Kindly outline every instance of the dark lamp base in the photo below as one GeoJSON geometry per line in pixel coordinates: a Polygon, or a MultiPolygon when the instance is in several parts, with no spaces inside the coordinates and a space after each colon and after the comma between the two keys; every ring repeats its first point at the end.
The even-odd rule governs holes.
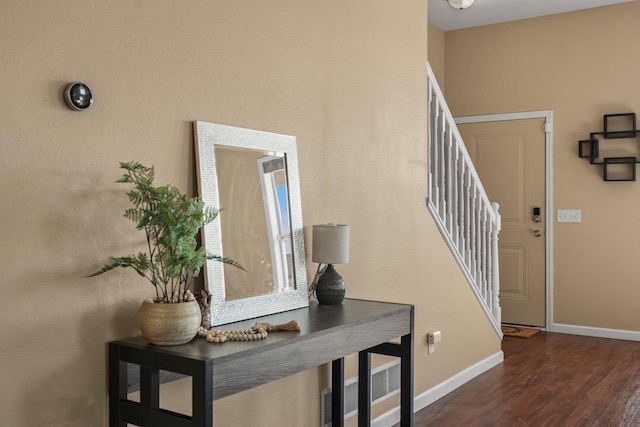
{"type": "Polygon", "coordinates": [[[343,278],[340,275],[334,268],[332,264],[329,264],[324,272],[320,277],[316,286],[315,293],[316,291],[316,296],[320,304],[333,305],[341,304],[345,296],[345,286],[343,278]]]}

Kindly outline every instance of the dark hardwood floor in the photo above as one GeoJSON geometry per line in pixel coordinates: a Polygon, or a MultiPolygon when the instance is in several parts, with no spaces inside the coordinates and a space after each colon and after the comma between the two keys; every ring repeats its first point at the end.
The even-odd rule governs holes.
{"type": "Polygon", "coordinates": [[[430,426],[507,426],[511,427],[532,426],[640,426],[640,342],[626,341],[541,332],[529,339],[509,337],[504,338],[502,347],[505,354],[504,363],[488,371],[426,408],[415,414],[415,427],[430,426]]]}

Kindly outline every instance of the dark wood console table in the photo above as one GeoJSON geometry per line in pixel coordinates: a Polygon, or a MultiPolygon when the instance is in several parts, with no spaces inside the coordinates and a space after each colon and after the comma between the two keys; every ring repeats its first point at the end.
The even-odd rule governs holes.
{"type": "Polygon", "coordinates": [[[311,302],[309,307],[227,325],[220,329],[238,329],[250,327],[258,320],[277,324],[296,319],[301,327],[301,332],[277,332],[260,341],[212,344],[198,337],[184,346],[162,347],[149,344],[144,337],[109,342],[109,412],[110,426],[125,427],[128,423],[140,426],[169,427],[211,427],[213,423],[213,401],[217,399],[332,361],[332,415],[334,427],[342,427],[344,423],[344,356],[359,352],[359,393],[358,426],[369,426],[371,421],[370,395],[371,353],[401,357],[401,427],[413,427],[413,306],[409,305],[349,299],[345,299],[342,305],[329,306],[311,302]],[[159,408],[159,385],[166,380],[159,375],[161,370],[192,377],[192,417],[159,408]],[[139,384],[126,384],[129,364],[139,365],[139,384]],[[140,389],[140,403],[128,400],[128,392],[140,389]],[[388,341],[400,336],[400,343],[388,341]]]}

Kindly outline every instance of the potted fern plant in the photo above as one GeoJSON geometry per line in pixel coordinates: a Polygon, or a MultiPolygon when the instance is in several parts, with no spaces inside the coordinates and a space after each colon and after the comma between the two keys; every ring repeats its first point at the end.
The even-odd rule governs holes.
{"type": "Polygon", "coordinates": [[[190,198],[171,185],[153,186],[154,170],[137,162],[119,163],[125,174],[115,182],[133,185],[132,189],[126,193],[133,206],[125,210],[124,216],[136,224],[136,229],[145,231],[147,245],[146,252],[118,257],[110,257],[111,262],[88,277],[93,277],[119,267],[132,268],[155,288],[155,297],[144,301],[139,312],[141,333],[155,345],[175,345],[187,343],[196,335],[201,322],[201,312],[192,292],[193,279],[198,276],[204,263],[210,258],[243,269],[234,259],[209,253],[203,248],[198,248],[196,238],[201,228],[217,218],[219,210],[207,206],[198,198],[190,198]]]}

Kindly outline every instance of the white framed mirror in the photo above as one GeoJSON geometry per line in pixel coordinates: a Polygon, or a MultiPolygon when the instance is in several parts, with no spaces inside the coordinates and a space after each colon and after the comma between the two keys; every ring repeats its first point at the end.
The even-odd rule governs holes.
{"type": "Polygon", "coordinates": [[[207,261],[204,270],[204,285],[212,296],[211,310],[212,326],[229,323],[308,306],[308,298],[301,201],[296,142],[296,137],[199,121],[194,121],[194,137],[198,177],[198,194],[206,204],[222,211],[216,220],[204,227],[201,244],[211,253],[232,258],[245,267],[246,272],[213,260],[207,261]]]}

